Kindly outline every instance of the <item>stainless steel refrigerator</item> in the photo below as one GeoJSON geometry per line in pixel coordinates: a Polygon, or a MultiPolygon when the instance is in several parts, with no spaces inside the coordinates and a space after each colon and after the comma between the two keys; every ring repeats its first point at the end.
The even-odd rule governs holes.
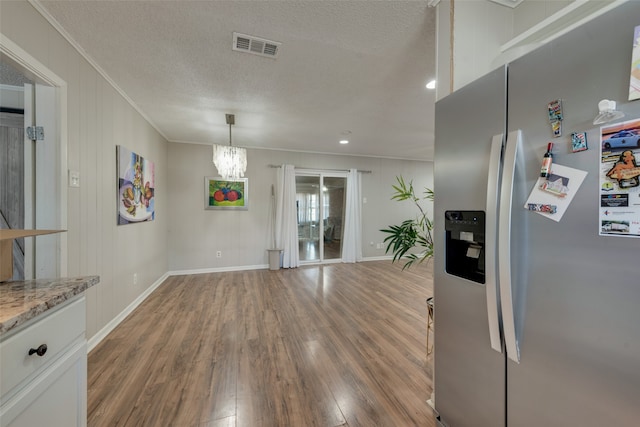
{"type": "MultiPolygon", "coordinates": [[[[601,127],[593,124],[600,99],[616,100],[618,109],[627,115],[621,121],[640,118],[640,101],[628,101],[634,28],[640,24],[640,2],[633,1],[624,4],[445,97],[436,104],[435,164],[434,168],[436,252],[434,260],[435,342],[434,375],[435,407],[442,425],[453,427],[601,426],[640,426],[640,239],[601,233],[601,152],[601,127]],[[524,208],[529,196],[537,184],[547,143],[554,142],[553,163],[588,172],[559,222],[524,208]],[[555,138],[549,119],[549,103],[562,100],[562,136],[555,138]],[[586,133],[588,150],[573,153],[570,134],[586,133]]],[[[613,189],[627,195],[630,208],[640,209],[639,188],[613,189]]]]}

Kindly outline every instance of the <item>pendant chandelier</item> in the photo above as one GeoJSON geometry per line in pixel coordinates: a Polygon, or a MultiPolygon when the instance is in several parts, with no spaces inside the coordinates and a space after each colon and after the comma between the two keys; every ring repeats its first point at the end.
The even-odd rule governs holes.
{"type": "Polygon", "coordinates": [[[226,122],[229,126],[229,145],[225,146],[216,144],[213,145],[213,162],[217,169],[220,176],[226,179],[237,179],[244,176],[246,170],[247,162],[246,149],[244,148],[232,146],[232,139],[231,128],[235,123],[235,116],[232,114],[226,114],[226,122]]]}

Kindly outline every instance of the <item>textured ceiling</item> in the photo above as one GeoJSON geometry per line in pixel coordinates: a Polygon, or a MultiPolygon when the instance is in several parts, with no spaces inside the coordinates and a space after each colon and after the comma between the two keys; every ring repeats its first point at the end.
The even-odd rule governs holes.
{"type": "Polygon", "coordinates": [[[236,124],[233,128],[233,144],[247,147],[429,160],[433,155],[433,117],[435,94],[425,88],[425,83],[435,77],[435,9],[427,7],[427,1],[241,1],[81,1],[40,1],[39,4],[85,52],[127,95],[168,140],[178,142],[229,144],[229,129],[225,121],[225,113],[235,113],[236,124]],[[266,58],[231,50],[233,31],[283,43],[277,59],[266,58]],[[345,131],[350,132],[348,145],[338,145],[345,131]]]}
{"type": "Polygon", "coordinates": [[[0,85],[18,86],[21,87],[26,83],[31,85],[33,82],[12,66],[5,62],[0,62],[0,85]]]}

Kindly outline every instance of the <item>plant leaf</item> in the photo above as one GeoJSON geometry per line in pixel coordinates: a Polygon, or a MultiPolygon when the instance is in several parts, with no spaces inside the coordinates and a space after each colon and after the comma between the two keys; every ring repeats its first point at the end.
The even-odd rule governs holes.
{"type": "MultiPolygon", "coordinates": [[[[433,223],[419,203],[421,199],[415,195],[414,189],[412,181],[406,182],[403,177],[400,175],[396,177],[396,184],[392,186],[394,193],[390,199],[400,201],[410,200],[414,203],[418,210],[418,214],[415,219],[409,219],[404,221],[399,225],[392,225],[387,228],[378,230],[388,235],[383,240],[386,245],[385,253],[393,253],[393,263],[401,259],[406,259],[403,270],[409,267],[417,261],[420,263],[427,259],[433,257],[433,239],[432,235],[433,223]],[[412,252],[416,249],[420,251],[417,253],[412,252]]],[[[434,201],[434,191],[426,187],[423,193],[422,200],[434,201]]]]}

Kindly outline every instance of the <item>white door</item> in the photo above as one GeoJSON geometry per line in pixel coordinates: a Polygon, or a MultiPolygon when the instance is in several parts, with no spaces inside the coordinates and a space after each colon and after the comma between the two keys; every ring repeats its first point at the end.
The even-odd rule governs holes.
{"type": "MultiPolygon", "coordinates": [[[[60,191],[58,178],[60,174],[58,134],[56,116],[56,88],[39,84],[25,84],[24,110],[25,114],[25,127],[35,126],[44,128],[44,139],[31,140],[26,131],[24,144],[25,150],[24,161],[25,229],[59,229],[60,225],[59,209],[60,191]]],[[[59,235],[53,234],[25,239],[25,279],[59,277],[60,273],[59,255],[60,251],[59,235]]]]}
{"type": "MultiPolygon", "coordinates": [[[[67,187],[66,130],[66,82],[6,37],[1,37],[0,42],[0,61],[3,72],[0,76],[0,84],[16,86],[24,85],[23,109],[24,113],[24,127],[37,126],[45,128],[43,140],[31,141],[25,131],[24,144],[24,158],[20,162],[20,175],[23,180],[19,187],[21,201],[17,202],[24,206],[24,223],[21,228],[30,229],[48,229],[65,230],[67,226],[66,215],[67,187]]],[[[26,238],[24,242],[25,279],[66,276],[67,272],[66,261],[66,233],[26,238]]]]}
{"type": "MultiPolygon", "coordinates": [[[[35,124],[44,128],[44,140],[35,141],[35,229],[60,229],[60,223],[58,203],[60,189],[58,188],[60,169],[57,137],[58,133],[56,118],[56,91],[53,87],[35,84],[35,124]]],[[[35,278],[59,277],[59,235],[53,234],[35,238],[35,278]]]]}

